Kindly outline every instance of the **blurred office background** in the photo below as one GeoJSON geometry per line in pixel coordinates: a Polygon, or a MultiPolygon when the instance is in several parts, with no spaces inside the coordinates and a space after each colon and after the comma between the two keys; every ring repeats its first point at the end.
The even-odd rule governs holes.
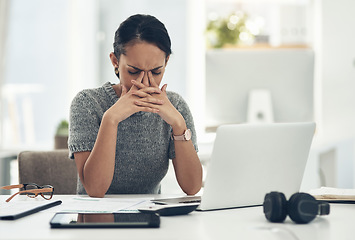
{"type": "Polygon", "coordinates": [[[200,145],[200,160],[208,162],[215,131],[218,125],[227,123],[317,121],[317,130],[305,176],[304,190],[322,185],[352,188],[355,184],[355,110],[354,106],[355,100],[355,33],[351,28],[355,23],[355,1],[348,0],[148,0],[0,0],[0,150],[3,154],[25,150],[53,150],[57,127],[64,120],[68,120],[70,103],[75,94],[85,88],[97,87],[108,81],[118,83],[109,59],[115,31],[121,22],[132,14],[143,13],[154,15],[166,25],[172,40],[172,55],[163,81],[168,84],[168,89],[180,93],[188,102],[194,116],[200,145]]]}

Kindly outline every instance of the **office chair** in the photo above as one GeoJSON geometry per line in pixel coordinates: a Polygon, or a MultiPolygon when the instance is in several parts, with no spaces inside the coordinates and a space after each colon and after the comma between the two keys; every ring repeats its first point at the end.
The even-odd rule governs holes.
{"type": "Polygon", "coordinates": [[[78,176],[76,166],[74,160],[69,159],[69,153],[67,149],[60,149],[62,150],[44,151],[24,151],[19,154],[18,159],[19,179],[19,183],[35,183],[39,185],[46,185],[48,184],[54,186],[54,194],[76,194],[78,176]]]}

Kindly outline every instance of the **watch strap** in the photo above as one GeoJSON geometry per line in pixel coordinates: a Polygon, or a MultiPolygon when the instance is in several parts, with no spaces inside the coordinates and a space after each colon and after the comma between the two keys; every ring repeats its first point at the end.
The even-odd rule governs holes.
{"type": "Polygon", "coordinates": [[[189,141],[191,138],[191,131],[192,130],[188,129],[187,130],[186,129],[182,135],[174,135],[173,132],[171,137],[173,137],[171,138],[177,141],[189,141]]]}

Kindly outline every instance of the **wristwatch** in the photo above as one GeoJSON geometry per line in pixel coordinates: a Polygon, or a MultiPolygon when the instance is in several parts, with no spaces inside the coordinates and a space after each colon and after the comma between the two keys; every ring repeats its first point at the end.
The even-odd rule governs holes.
{"type": "Polygon", "coordinates": [[[183,135],[176,136],[172,134],[172,138],[175,140],[180,141],[189,141],[191,139],[192,133],[191,135],[191,131],[192,130],[188,129],[183,133],[183,135]]]}

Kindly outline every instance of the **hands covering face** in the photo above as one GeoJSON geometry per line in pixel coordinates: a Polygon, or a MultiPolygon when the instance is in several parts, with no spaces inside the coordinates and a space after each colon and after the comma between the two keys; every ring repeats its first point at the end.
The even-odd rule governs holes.
{"type": "Polygon", "coordinates": [[[139,76],[136,80],[131,80],[132,86],[129,90],[122,84],[122,89],[121,96],[114,106],[115,108],[119,108],[119,112],[121,116],[119,118],[119,122],[127,118],[133,114],[140,111],[156,113],[164,119],[168,124],[173,125],[175,119],[180,119],[181,115],[171,103],[168,98],[166,92],[167,85],[165,83],[160,90],[151,72],[146,73],[142,71],[139,76]],[[148,74],[148,77],[144,78],[144,74],[148,74]]]}

